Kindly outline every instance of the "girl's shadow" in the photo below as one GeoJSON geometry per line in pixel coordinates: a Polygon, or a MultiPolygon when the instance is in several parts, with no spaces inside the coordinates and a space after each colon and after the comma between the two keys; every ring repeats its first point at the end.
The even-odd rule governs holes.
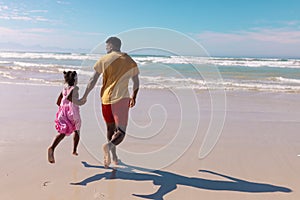
{"type": "MultiPolygon", "coordinates": [[[[112,169],[112,171],[94,175],[94,176],[85,179],[80,182],[75,183],[71,183],[71,185],[78,185],[85,186],[92,182],[98,181],[102,179],[119,179],[124,180],[143,181],[147,181],[152,180],[154,185],[160,185],[160,187],[155,193],[146,195],[138,194],[132,194],[135,196],[143,198],[148,199],[162,200],[165,195],[171,192],[177,188],[177,185],[180,185],[209,190],[231,191],[253,193],[281,192],[288,193],[293,191],[289,188],[263,183],[257,183],[239,179],[207,170],[199,170],[199,172],[204,173],[208,173],[228,179],[228,181],[218,180],[212,180],[194,177],[188,177],[173,173],[165,171],[159,170],[152,170],[134,166],[126,165],[120,161],[120,165],[122,166],[121,170],[112,169]],[[142,171],[139,173],[135,171],[142,171]]],[[[91,165],[83,161],[82,164],[87,168],[93,168],[106,169],[102,166],[91,165]]]]}

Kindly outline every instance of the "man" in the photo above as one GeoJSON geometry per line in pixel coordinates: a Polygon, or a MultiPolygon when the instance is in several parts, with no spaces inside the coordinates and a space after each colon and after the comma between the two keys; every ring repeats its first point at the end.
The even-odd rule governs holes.
{"type": "Polygon", "coordinates": [[[101,90],[102,112],[107,128],[107,138],[108,142],[103,145],[104,159],[104,167],[107,169],[111,162],[110,152],[111,150],[113,162],[118,165],[118,158],[116,152],[116,146],[122,142],[125,136],[128,119],[128,115],[129,107],[135,106],[137,94],[139,89],[139,71],[136,62],[127,54],[121,52],[121,40],[116,37],[109,37],[106,42],[106,48],[107,54],[100,58],[94,66],[95,71],[88,84],[82,99],[86,99],[89,93],[95,86],[100,75],[103,74],[103,81],[101,90]],[[133,82],[133,92],[131,96],[129,95],[128,86],[130,78],[133,82]]]}

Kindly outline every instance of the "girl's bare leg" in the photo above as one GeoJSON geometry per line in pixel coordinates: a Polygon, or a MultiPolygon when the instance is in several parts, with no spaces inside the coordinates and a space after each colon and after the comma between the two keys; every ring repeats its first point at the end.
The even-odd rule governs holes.
{"type": "Polygon", "coordinates": [[[54,152],[55,149],[58,144],[64,139],[65,135],[64,134],[60,134],[58,135],[57,135],[53,143],[48,149],[48,161],[51,163],[55,163],[54,152]]]}
{"type": "Polygon", "coordinates": [[[78,130],[76,130],[74,134],[73,140],[74,144],[73,149],[73,155],[77,156],[78,155],[77,151],[78,143],[79,145],[80,135],[80,131],[78,130]]]}

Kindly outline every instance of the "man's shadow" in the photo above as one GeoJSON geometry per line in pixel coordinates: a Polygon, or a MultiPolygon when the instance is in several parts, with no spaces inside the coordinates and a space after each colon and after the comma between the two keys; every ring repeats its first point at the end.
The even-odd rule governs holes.
{"type": "MultiPolygon", "coordinates": [[[[143,198],[148,199],[162,200],[165,195],[171,192],[177,188],[177,185],[187,186],[201,189],[219,191],[231,191],[253,193],[281,192],[288,193],[293,191],[289,188],[263,183],[257,183],[239,179],[207,170],[199,170],[199,172],[204,173],[208,173],[228,179],[228,181],[218,180],[213,180],[194,177],[188,177],[166,171],[158,170],[151,171],[147,169],[139,167],[127,165],[123,163],[119,164],[126,168],[120,170],[112,169],[112,171],[94,175],[94,176],[85,179],[80,182],[75,183],[71,183],[71,185],[78,185],[85,186],[92,182],[98,181],[102,179],[119,179],[124,180],[143,181],[147,181],[152,180],[154,185],[160,185],[160,187],[155,193],[146,195],[140,194],[132,194],[135,196],[143,198]],[[137,173],[136,170],[141,171],[141,173],[137,173]]],[[[87,168],[95,168],[104,169],[104,167],[102,166],[91,165],[85,162],[81,163],[87,168]]]]}

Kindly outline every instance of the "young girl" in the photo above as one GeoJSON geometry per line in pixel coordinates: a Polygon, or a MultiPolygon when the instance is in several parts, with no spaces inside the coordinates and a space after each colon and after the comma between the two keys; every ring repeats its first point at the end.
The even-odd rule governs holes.
{"type": "Polygon", "coordinates": [[[55,163],[54,155],[54,151],[57,145],[63,140],[65,136],[69,136],[74,132],[74,139],[73,155],[78,155],[77,148],[79,141],[81,121],[79,110],[79,105],[83,105],[85,102],[78,99],[79,95],[78,90],[80,89],[76,86],[77,84],[77,72],[73,71],[64,72],[63,71],[65,83],[63,90],[60,94],[57,100],[57,104],[59,107],[57,114],[56,112],[55,127],[59,134],[56,137],[52,145],[48,149],[48,161],[51,163],[55,163]]]}

